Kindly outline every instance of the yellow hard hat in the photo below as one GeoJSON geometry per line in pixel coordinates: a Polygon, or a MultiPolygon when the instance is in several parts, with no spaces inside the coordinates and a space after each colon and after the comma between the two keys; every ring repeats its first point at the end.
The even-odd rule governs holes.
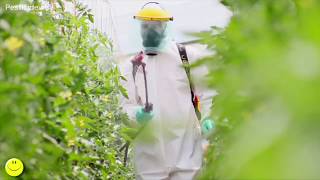
{"type": "Polygon", "coordinates": [[[169,13],[159,6],[160,5],[158,2],[149,2],[145,4],[141,9],[134,17],[136,19],[148,21],[173,21],[173,18],[169,13]],[[158,5],[158,7],[145,7],[150,4],[154,4],[158,5]]]}

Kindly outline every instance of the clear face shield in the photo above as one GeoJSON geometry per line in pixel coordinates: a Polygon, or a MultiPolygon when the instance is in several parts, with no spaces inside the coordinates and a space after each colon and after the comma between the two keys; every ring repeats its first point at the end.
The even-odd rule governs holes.
{"type": "Polygon", "coordinates": [[[168,22],[164,21],[140,21],[140,32],[142,40],[142,44],[146,53],[146,54],[151,53],[155,53],[155,54],[163,49],[166,45],[168,41],[168,22]]]}
{"type": "Polygon", "coordinates": [[[138,29],[139,33],[136,34],[132,37],[129,38],[137,38],[137,34],[140,40],[139,46],[142,46],[146,54],[156,54],[159,52],[164,50],[167,45],[169,41],[169,36],[168,36],[170,21],[173,21],[173,17],[167,12],[165,10],[158,2],[147,2],[134,17],[136,24],[137,28],[133,28],[133,30],[138,29]]]}

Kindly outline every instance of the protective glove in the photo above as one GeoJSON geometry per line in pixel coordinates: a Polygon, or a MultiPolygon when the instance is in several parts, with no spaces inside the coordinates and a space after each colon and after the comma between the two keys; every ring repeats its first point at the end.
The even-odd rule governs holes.
{"type": "Polygon", "coordinates": [[[215,126],[214,121],[210,118],[206,118],[202,120],[201,124],[201,128],[203,135],[207,136],[213,133],[215,128],[215,126]]]}
{"type": "Polygon", "coordinates": [[[139,109],[137,109],[136,114],[136,119],[138,122],[138,123],[142,124],[147,122],[151,120],[153,118],[154,114],[151,110],[151,112],[145,112],[143,107],[139,107],[139,109]]]}

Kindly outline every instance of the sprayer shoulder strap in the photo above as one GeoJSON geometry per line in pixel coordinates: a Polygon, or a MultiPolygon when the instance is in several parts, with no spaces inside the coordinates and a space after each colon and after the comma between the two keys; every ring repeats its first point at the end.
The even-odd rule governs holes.
{"type": "Polygon", "coordinates": [[[190,66],[187,54],[186,49],[184,45],[180,44],[177,43],[177,46],[179,51],[180,57],[182,62],[188,78],[189,82],[190,88],[193,94],[195,92],[195,88],[191,79],[190,66]]]}
{"type": "Polygon", "coordinates": [[[198,120],[201,120],[201,114],[200,110],[196,104],[200,102],[196,102],[198,97],[196,97],[196,94],[195,87],[192,81],[191,76],[190,65],[187,54],[186,49],[184,45],[180,44],[177,43],[177,45],[181,60],[187,75],[191,92],[191,99],[193,104],[195,108],[195,110],[198,120]]]}

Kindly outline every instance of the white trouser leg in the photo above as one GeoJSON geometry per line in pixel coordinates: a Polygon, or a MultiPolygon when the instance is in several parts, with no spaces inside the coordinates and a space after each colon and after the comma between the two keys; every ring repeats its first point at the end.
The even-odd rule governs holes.
{"type": "Polygon", "coordinates": [[[189,170],[181,170],[175,171],[171,173],[169,179],[172,180],[194,180],[196,177],[199,171],[200,170],[195,170],[191,169],[189,170]]]}
{"type": "Polygon", "coordinates": [[[136,180],[169,180],[168,173],[166,172],[151,172],[149,173],[141,173],[136,175],[136,180]]]}

